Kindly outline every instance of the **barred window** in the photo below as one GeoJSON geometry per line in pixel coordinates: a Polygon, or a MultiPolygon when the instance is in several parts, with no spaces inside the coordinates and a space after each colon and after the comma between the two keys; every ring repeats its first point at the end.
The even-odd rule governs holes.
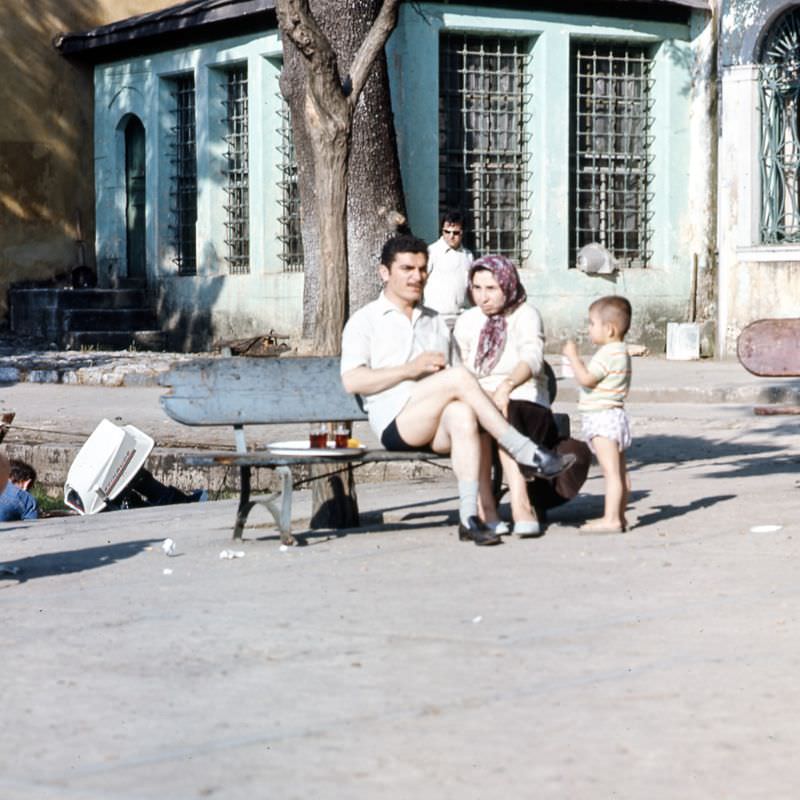
{"type": "Polygon", "coordinates": [[[526,124],[530,101],[528,40],[509,37],[488,37],[446,33],[441,38],[440,57],[439,139],[439,209],[454,208],[461,209],[468,221],[465,232],[466,243],[479,254],[504,254],[521,266],[528,254],[524,247],[526,236],[525,224],[529,216],[528,187],[530,178],[526,124]]]}
{"type": "Polygon", "coordinates": [[[170,184],[170,235],[175,254],[173,259],[180,275],[196,275],[197,170],[196,160],[195,80],[193,75],[185,75],[171,81],[171,95],[174,101],[170,148],[171,171],[170,184]]]}
{"type": "Polygon", "coordinates": [[[224,107],[226,111],[224,122],[226,150],[225,155],[225,188],[227,199],[224,210],[226,215],[225,228],[226,259],[230,274],[245,274],[250,271],[249,202],[248,80],[246,66],[241,66],[226,71],[224,107]]]}
{"type": "Polygon", "coordinates": [[[609,250],[621,267],[647,267],[651,257],[650,245],[652,208],[650,158],[652,148],[651,79],[652,60],[644,48],[612,44],[578,43],[573,50],[573,84],[571,169],[572,267],[577,263],[577,252],[584,245],[595,242],[609,250]]]}
{"type": "Polygon", "coordinates": [[[278,237],[281,244],[280,258],[284,272],[302,272],[304,268],[304,258],[301,231],[301,207],[298,180],[298,169],[292,135],[290,115],[288,105],[283,96],[279,97],[281,126],[278,132],[281,178],[279,184],[281,213],[279,219],[280,231],[278,237]]]}
{"type": "Polygon", "coordinates": [[[761,169],[761,201],[760,230],[762,243],[768,244],[800,242],[800,71],[800,11],[796,8],[787,12],[778,19],[766,37],[762,48],[759,78],[761,129],[760,165],[761,169]]]}

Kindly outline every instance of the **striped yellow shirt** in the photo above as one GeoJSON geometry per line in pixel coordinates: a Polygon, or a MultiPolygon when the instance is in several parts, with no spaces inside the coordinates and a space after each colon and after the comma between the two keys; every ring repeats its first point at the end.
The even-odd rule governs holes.
{"type": "Polygon", "coordinates": [[[592,358],[587,368],[590,374],[599,380],[593,388],[582,387],[578,407],[579,412],[589,412],[622,407],[630,386],[631,376],[631,361],[624,342],[612,342],[601,347],[592,358]]]}

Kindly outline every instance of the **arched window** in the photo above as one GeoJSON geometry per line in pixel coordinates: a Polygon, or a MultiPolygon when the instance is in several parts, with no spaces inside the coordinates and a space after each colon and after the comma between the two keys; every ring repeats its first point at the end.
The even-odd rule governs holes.
{"type": "Polygon", "coordinates": [[[765,36],[760,52],[761,170],[761,241],[766,244],[800,242],[800,7],[794,7],[780,16],[765,36]]]}

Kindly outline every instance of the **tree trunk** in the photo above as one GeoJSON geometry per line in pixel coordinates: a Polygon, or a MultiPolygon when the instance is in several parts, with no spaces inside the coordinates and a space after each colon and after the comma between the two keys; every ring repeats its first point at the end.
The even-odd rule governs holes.
{"type": "MultiPolygon", "coordinates": [[[[345,317],[377,296],[381,286],[377,269],[381,248],[388,237],[395,232],[399,220],[405,221],[405,209],[390,99],[385,55],[382,51],[376,58],[355,110],[349,147],[346,230],[348,259],[345,317]]],[[[323,276],[320,235],[322,224],[318,210],[312,142],[306,119],[306,71],[303,57],[295,47],[284,49],[284,66],[281,78],[281,89],[290,107],[302,210],[302,230],[305,264],[303,333],[310,338],[314,335],[323,296],[331,293],[331,287],[341,285],[342,275],[332,285],[323,276]]],[[[373,22],[381,0],[354,0],[346,5],[328,0],[311,0],[311,10],[336,52],[339,73],[342,79],[347,75],[355,53],[373,22]]]]}
{"type": "MultiPolygon", "coordinates": [[[[312,335],[316,355],[338,355],[341,351],[341,334],[347,314],[375,297],[379,285],[377,271],[379,252],[388,235],[405,219],[383,46],[396,21],[397,0],[353,0],[345,6],[330,0],[278,0],[277,11],[284,39],[284,65],[280,85],[290,107],[301,200],[305,271],[304,302],[304,333],[312,335]]],[[[352,467],[339,474],[325,479],[328,470],[324,466],[311,468],[312,476],[320,478],[312,482],[312,527],[349,527],[358,525],[358,511],[352,467]]]]}

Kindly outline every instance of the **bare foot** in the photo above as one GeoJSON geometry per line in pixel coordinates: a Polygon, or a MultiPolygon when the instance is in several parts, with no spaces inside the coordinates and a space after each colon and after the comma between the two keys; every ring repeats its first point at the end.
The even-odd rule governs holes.
{"type": "Polygon", "coordinates": [[[595,534],[606,534],[623,533],[626,528],[625,524],[619,521],[609,520],[603,518],[583,524],[579,529],[580,533],[595,534]]]}

